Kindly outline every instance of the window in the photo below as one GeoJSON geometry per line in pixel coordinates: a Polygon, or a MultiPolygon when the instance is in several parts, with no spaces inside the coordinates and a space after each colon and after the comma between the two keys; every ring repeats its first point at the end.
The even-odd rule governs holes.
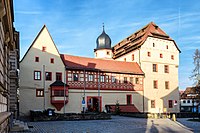
{"type": "Polygon", "coordinates": [[[135,84],[139,84],[139,78],[135,78],[135,84]]]}
{"type": "Polygon", "coordinates": [[[110,55],[110,53],[111,52],[107,51],[107,55],[110,55]]]}
{"type": "Polygon", "coordinates": [[[43,97],[44,95],[44,89],[36,89],[36,97],[43,97]]]}
{"type": "Polygon", "coordinates": [[[62,96],[63,98],[64,94],[64,90],[54,90],[53,92],[53,96],[57,96],[58,97],[62,96]]]}
{"type": "Polygon", "coordinates": [[[164,71],[165,73],[169,73],[169,66],[168,65],[164,65],[164,71]]]}
{"type": "Polygon", "coordinates": [[[54,63],[54,58],[51,58],[50,61],[50,63],[54,63]]]}
{"type": "Polygon", "coordinates": [[[155,43],[153,43],[153,47],[155,47],[155,43]]]}
{"type": "Polygon", "coordinates": [[[171,55],[171,59],[174,60],[174,55],[171,55]]]}
{"type": "Polygon", "coordinates": [[[127,97],[127,103],[128,105],[132,104],[132,96],[130,95],[125,96],[127,97]]]}
{"type": "Polygon", "coordinates": [[[127,77],[124,77],[124,83],[127,83],[127,77]]]}
{"type": "Polygon", "coordinates": [[[173,108],[173,100],[169,100],[168,102],[169,108],[173,108]]]}
{"type": "Polygon", "coordinates": [[[158,89],[158,82],[159,81],[155,80],[154,79],[153,84],[154,89],[158,89]]]}
{"type": "Polygon", "coordinates": [[[155,100],[151,100],[151,108],[155,108],[155,100]]]}
{"type": "Polygon", "coordinates": [[[133,77],[130,77],[130,83],[133,83],[133,77]]]}
{"type": "Polygon", "coordinates": [[[88,81],[92,81],[91,82],[94,80],[94,76],[91,74],[89,74],[88,77],[88,81]]]}
{"type": "Polygon", "coordinates": [[[62,81],[62,73],[56,72],[56,80],[58,81],[62,81]]]}
{"type": "Polygon", "coordinates": [[[132,61],[134,61],[134,54],[132,54],[132,61]]]}
{"type": "Polygon", "coordinates": [[[157,64],[153,64],[153,72],[158,72],[158,69],[157,64]]]}
{"type": "Polygon", "coordinates": [[[105,81],[108,82],[109,82],[109,76],[107,74],[105,77],[105,81]]]}
{"type": "Polygon", "coordinates": [[[126,58],[124,58],[125,63],[126,62],[126,58]]]}
{"type": "Polygon", "coordinates": [[[190,100],[187,100],[187,103],[190,103],[190,100]]]}
{"type": "Polygon", "coordinates": [[[168,49],[168,45],[166,45],[166,49],[168,49]]]}
{"type": "Polygon", "coordinates": [[[34,71],[34,80],[41,80],[41,71],[34,71]]]}
{"type": "Polygon", "coordinates": [[[44,45],[42,48],[42,52],[46,52],[46,47],[44,45]]]}
{"type": "Polygon", "coordinates": [[[186,103],[185,99],[184,101],[183,99],[183,103],[186,103]]]}
{"type": "Polygon", "coordinates": [[[163,58],[163,54],[160,54],[160,58],[163,58]]]}
{"type": "Polygon", "coordinates": [[[116,83],[116,77],[115,76],[111,76],[112,83],[116,83]]]}
{"type": "Polygon", "coordinates": [[[100,77],[100,82],[105,82],[105,77],[106,76],[102,75],[100,77]]]}
{"type": "Polygon", "coordinates": [[[52,79],[52,73],[51,72],[47,72],[45,73],[46,77],[46,80],[51,81],[52,79]]]}
{"type": "Polygon", "coordinates": [[[165,89],[169,89],[169,81],[165,81],[165,89]]]}
{"type": "Polygon", "coordinates": [[[39,62],[39,57],[35,57],[35,62],[39,62]]]}
{"type": "Polygon", "coordinates": [[[79,74],[75,73],[73,75],[73,81],[78,81],[78,75],[79,74]]]}
{"type": "Polygon", "coordinates": [[[151,57],[151,53],[149,52],[147,52],[148,57],[151,57]]]}

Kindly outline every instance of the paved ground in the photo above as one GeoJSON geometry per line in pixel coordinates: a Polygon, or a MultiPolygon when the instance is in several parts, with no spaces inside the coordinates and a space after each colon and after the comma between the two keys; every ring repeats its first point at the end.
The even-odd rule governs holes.
{"type": "Polygon", "coordinates": [[[41,122],[29,122],[28,124],[29,126],[33,126],[33,128],[31,128],[29,132],[40,133],[160,133],[158,132],[165,133],[169,133],[167,132],[174,133],[178,132],[183,133],[189,133],[192,131],[182,125],[172,121],[168,119],[149,119],[135,118],[127,117],[113,116],[111,120],[98,120],[78,121],[61,121],[41,122]]]}
{"type": "Polygon", "coordinates": [[[193,119],[191,118],[179,118],[178,117],[177,122],[181,124],[181,126],[184,125],[182,126],[186,126],[186,128],[191,128],[189,129],[196,133],[200,133],[200,122],[188,121],[188,119],[193,119]]]}

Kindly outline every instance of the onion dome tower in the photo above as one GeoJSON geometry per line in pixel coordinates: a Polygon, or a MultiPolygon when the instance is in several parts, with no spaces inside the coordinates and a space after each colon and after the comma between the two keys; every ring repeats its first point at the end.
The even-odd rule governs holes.
{"type": "Polygon", "coordinates": [[[96,45],[96,49],[94,49],[95,58],[108,59],[112,59],[112,54],[111,41],[110,37],[106,34],[104,28],[104,23],[103,26],[103,31],[101,35],[100,34],[96,41],[97,47],[96,45]]]}

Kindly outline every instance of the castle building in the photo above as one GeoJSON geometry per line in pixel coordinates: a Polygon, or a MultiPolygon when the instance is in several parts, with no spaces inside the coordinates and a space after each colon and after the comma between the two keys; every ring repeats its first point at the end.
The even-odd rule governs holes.
{"type": "Polygon", "coordinates": [[[178,68],[179,50],[174,40],[173,40],[156,25],[152,22],[132,35],[117,44],[113,47],[111,47],[111,39],[106,33],[103,26],[103,31],[96,41],[97,45],[94,51],[95,58],[91,58],[75,56],[64,54],[60,54],[56,47],[50,34],[45,25],[41,30],[20,62],[20,111],[21,115],[29,115],[29,110],[42,110],[50,108],[54,108],[56,112],[63,113],[69,113],[74,112],[79,113],[82,111],[105,111],[108,106],[112,107],[118,103],[122,112],[148,112],[152,113],[175,112],[179,112],[179,107],[174,106],[174,101],[179,100],[178,81],[178,68]]]}

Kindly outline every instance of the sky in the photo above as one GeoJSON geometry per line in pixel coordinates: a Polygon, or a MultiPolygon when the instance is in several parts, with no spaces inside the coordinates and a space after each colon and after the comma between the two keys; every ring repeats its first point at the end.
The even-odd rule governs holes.
{"type": "Polygon", "coordinates": [[[14,25],[16,30],[20,32],[20,59],[21,59],[45,23],[60,53],[88,57],[94,57],[94,48],[96,48],[96,39],[102,32],[102,23],[105,23],[105,31],[110,37],[112,41],[112,46],[132,34],[152,21],[158,25],[162,29],[173,39],[175,40],[178,46],[181,51],[180,55],[179,70],[179,88],[182,90],[189,86],[193,86],[193,81],[189,78],[192,74],[192,70],[194,69],[193,60],[195,49],[200,49],[200,30],[199,26],[200,20],[200,0],[19,0],[14,0],[14,25]]]}

